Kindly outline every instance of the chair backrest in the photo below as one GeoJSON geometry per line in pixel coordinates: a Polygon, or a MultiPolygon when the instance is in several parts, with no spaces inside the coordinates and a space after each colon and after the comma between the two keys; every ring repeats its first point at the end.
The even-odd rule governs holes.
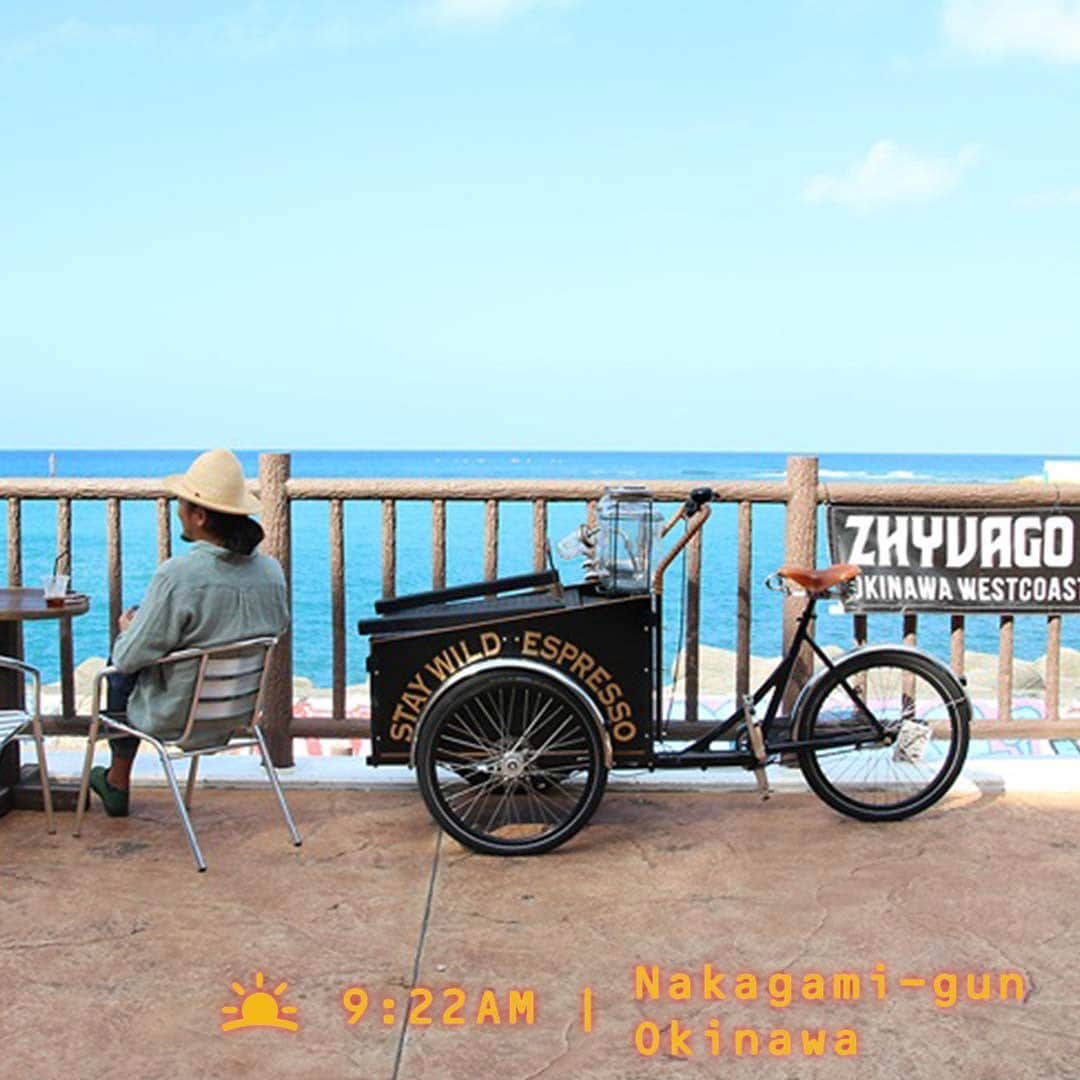
{"type": "Polygon", "coordinates": [[[29,714],[16,710],[0,710],[0,750],[4,747],[10,740],[19,734],[29,724],[30,718],[29,714]]]}
{"type": "Polygon", "coordinates": [[[271,654],[277,640],[272,637],[260,637],[199,649],[187,649],[164,658],[159,663],[198,659],[199,664],[187,720],[181,735],[175,741],[180,747],[224,743],[237,731],[249,728],[258,719],[271,654]]]}
{"type": "MultiPolygon", "coordinates": [[[[34,702],[32,707],[36,714],[40,709],[40,675],[37,669],[23,661],[0,654],[0,670],[17,678],[20,692],[23,690],[27,674],[34,680],[34,702]]],[[[23,707],[0,708],[0,749],[24,730],[31,722],[32,714],[23,707]]]]}

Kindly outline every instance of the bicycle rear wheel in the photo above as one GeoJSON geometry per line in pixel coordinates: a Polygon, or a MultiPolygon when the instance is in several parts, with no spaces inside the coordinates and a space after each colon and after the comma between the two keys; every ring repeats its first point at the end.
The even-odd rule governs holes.
{"type": "Polygon", "coordinates": [[[884,821],[906,818],[933,805],[949,790],[964,764],[969,740],[970,705],[962,687],[949,670],[927,654],[899,648],[879,647],[853,654],[824,676],[811,690],[794,723],[798,739],[819,741],[822,745],[798,750],[798,763],[809,786],[826,803],[842,813],[861,820],[884,821]]]}

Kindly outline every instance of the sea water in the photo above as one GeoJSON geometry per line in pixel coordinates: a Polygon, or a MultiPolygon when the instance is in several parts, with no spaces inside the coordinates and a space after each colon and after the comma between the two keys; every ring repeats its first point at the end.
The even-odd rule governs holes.
{"type": "MultiPolygon", "coordinates": [[[[718,481],[784,479],[786,453],[498,451],[297,451],[292,454],[293,477],[557,480],[627,483],[650,479],[669,480],[691,487],[718,481]]],[[[329,511],[325,502],[298,502],[293,505],[294,670],[320,686],[331,685],[329,511]]],[[[947,483],[1004,482],[1043,472],[1043,456],[832,454],[818,454],[820,481],[947,483]]],[[[381,590],[381,508],[378,502],[345,503],[347,683],[364,682],[367,641],[355,632],[356,620],[370,615],[381,590]]],[[[91,612],[74,620],[75,662],[108,653],[105,503],[79,500],[72,507],[72,588],[92,596],[91,612]]],[[[0,477],[46,477],[52,467],[58,477],[156,477],[185,470],[198,451],[55,451],[0,451],[0,477]]],[[[701,643],[733,650],[736,630],[737,507],[718,504],[704,534],[701,598],[701,643]]],[[[784,561],[784,507],[761,504],[753,512],[752,653],[767,657],[780,654],[782,599],[759,584],[784,561]]],[[[138,603],[157,564],[156,509],[154,502],[125,502],[122,511],[123,605],[138,603]]],[[[397,592],[401,594],[431,588],[431,513],[427,502],[402,501],[398,506],[397,592]]],[[[483,578],[483,503],[449,502],[447,508],[447,585],[483,578]]],[[[49,500],[23,500],[23,584],[37,587],[52,568],[56,550],[56,506],[49,500]]],[[[499,574],[532,571],[532,509],[528,503],[503,503],[500,513],[499,574]]],[[[681,640],[683,569],[678,561],[669,571],[664,617],[665,666],[669,675],[681,640]]],[[[59,678],[56,626],[45,623],[26,625],[26,652],[49,682],[59,678]]],[[[1045,653],[1046,617],[1033,615],[1016,618],[1015,653],[1020,659],[1033,659],[1045,653]]],[[[852,619],[819,607],[818,641],[843,647],[851,645],[852,619]]],[[[948,658],[948,616],[936,615],[919,619],[919,645],[948,658]]],[[[986,615],[967,619],[967,649],[996,652],[998,617],[986,615]]],[[[549,505],[549,535],[554,543],[585,519],[584,503],[549,505]]],[[[869,621],[871,641],[898,641],[902,633],[900,615],[874,615],[869,621]]],[[[1063,644],[1080,648],[1080,619],[1064,619],[1063,644]]],[[[581,561],[558,563],[564,582],[581,580],[581,561]]],[[[249,478],[258,475],[258,451],[238,453],[249,478]]],[[[823,512],[819,524],[819,566],[829,563],[823,512]]],[[[173,551],[184,551],[174,511],[173,551]]]]}

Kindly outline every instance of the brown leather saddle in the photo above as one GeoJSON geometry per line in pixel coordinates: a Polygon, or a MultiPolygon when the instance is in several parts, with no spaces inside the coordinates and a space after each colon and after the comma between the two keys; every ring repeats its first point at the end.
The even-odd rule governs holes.
{"type": "Polygon", "coordinates": [[[778,576],[786,579],[813,593],[822,593],[838,585],[851,581],[861,573],[860,566],[844,563],[833,565],[825,569],[820,570],[791,566],[781,567],[777,572],[778,576]]]}

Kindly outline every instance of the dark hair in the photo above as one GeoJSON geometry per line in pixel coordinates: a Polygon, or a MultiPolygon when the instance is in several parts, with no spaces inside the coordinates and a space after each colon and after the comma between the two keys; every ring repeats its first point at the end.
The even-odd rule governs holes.
{"type": "Polygon", "coordinates": [[[206,530],[221,542],[221,545],[234,554],[250,555],[264,538],[264,531],[257,521],[244,515],[229,514],[202,507],[206,516],[206,530]]]}

